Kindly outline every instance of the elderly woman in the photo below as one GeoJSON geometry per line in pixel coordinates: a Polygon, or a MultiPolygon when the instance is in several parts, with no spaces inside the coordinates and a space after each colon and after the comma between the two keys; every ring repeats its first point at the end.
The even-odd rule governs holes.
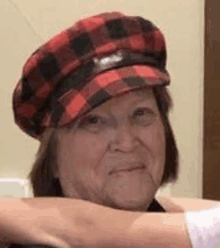
{"type": "MultiPolygon", "coordinates": [[[[59,205],[59,212],[53,211],[44,212],[45,222],[41,217],[41,222],[34,226],[43,226],[52,237],[39,235],[39,241],[35,236],[27,235],[26,240],[63,247],[175,247],[192,247],[183,220],[183,215],[178,215],[175,219],[163,218],[162,222],[167,228],[161,239],[153,236],[161,225],[160,215],[143,218],[143,212],[162,212],[171,211],[173,205],[167,204],[161,205],[154,197],[159,188],[178,179],[178,152],[172,130],[167,116],[172,106],[172,100],[166,87],[171,82],[166,67],[166,51],[164,38],[160,30],[151,22],[140,17],[128,16],[118,12],[110,12],[97,15],[80,21],[56,36],[38,49],[25,64],[22,77],[16,87],[13,96],[13,106],[15,121],[24,132],[40,141],[40,146],[30,177],[35,197],[55,197],[57,198],[32,200],[32,207],[46,207],[48,202],[59,205]],[[88,228],[88,224],[82,224],[83,217],[93,228],[95,221],[96,231],[91,232],[83,241],[82,232],[85,237],[84,229],[78,230],[78,225],[88,228]],[[76,216],[78,212],[79,224],[71,227],[68,218],[76,216]],[[59,218],[60,232],[54,229],[55,222],[50,217],[59,218]],[[75,241],[69,241],[72,234],[79,238],[75,241]],[[95,218],[91,219],[91,214],[101,219],[96,224],[95,218]],[[144,231],[140,226],[144,224],[149,226],[144,231]],[[171,241],[169,231],[173,231],[174,237],[171,241]],[[61,202],[58,197],[69,198],[61,202]],[[180,221],[175,231],[172,225],[176,224],[180,221]],[[82,214],[83,205],[87,212],[82,214]],[[128,230],[121,235],[121,230],[128,230]],[[68,229],[64,234],[62,228],[68,229]]],[[[183,212],[182,208],[174,207],[172,212],[183,212]]],[[[43,212],[34,212],[39,217],[43,212]]]]}
{"type": "Polygon", "coordinates": [[[88,200],[102,205],[120,209],[147,211],[152,202],[157,209],[157,203],[153,200],[158,188],[172,181],[176,181],[178,169],[178,153],[173,134],[167,116],[171,105],[171,99],[165,86],[171,82],[165,67],[166,63],[165,41],[159,29],[150,22],[140,17],[130,17],[117,12],[102,14],[82,20],[55,37],[37,50],[29,59],[24,67],[22,77],[16,87],[13,97],[13,105],[16,123],[29,135],[41,141],[36,161],[30,174],[35,196],[61,196],[88,200]]]}

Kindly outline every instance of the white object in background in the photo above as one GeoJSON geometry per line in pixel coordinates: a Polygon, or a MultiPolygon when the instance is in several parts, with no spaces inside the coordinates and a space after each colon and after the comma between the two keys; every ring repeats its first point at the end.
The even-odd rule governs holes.
{"type": "Polygon", "coordinates": [[[156,197],[160,196],[163,197],[171,197],[171,185],[169,184],[165,187],[163,187],[159,188],[155,196],[156,197]]]}
{"type": "Polygon", "coordinates": [[[0,178],[0,197],[18,197],[20,198],[29,197],[30,193],[28,181],[27,179],[13,178],[0,178]]]}

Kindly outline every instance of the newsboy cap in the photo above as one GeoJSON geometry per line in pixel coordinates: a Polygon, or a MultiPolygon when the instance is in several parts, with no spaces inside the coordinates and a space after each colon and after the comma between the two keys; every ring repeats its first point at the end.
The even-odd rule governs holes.
{"type": "Polygon", "coordinates": [[[13,104],[14,118],[15,122],[24,132],[33,137],[40,140],[43,133],[49,127],[59,128],[71,123],[71,122],[107,100],[121,93],[141,88],[157,86],[165,86],[170,84],[170,77],[166,69],[166,47],[163,35],[159,29],[150,21],[138,16],[129,16],[119,12],[110,12],[97,15],[78,21],[74,25],[63,31],[48,41],[33,53],[24,65],[21,78],[17,84],[13,93],[13,104]]]}

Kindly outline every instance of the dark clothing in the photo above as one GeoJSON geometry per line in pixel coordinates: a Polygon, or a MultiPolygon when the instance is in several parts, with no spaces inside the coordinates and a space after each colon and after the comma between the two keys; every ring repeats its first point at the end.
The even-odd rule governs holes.
{"type": "Polygon", "coordinates": [[[147,208],[147,212],[166,212],[164,208],[154,199],[153,200],[148,209],[147,208]]]}

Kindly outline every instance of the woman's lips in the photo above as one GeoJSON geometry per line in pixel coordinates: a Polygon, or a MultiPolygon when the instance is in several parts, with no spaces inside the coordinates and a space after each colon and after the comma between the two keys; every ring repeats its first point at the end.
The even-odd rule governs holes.
{"type": "Polygon", "coordinates": [[[140,171],[146,168],[144,167],[146,166],[142,165],[134,168],[126,169],[116,170],[111,172],[110,174],[121,173],[123,173],[135,171],[140,171]]]}
{"type": "Polygon", "coordinates": [[[129,171],[130,173],[130,171],[143,169],[143,167],[139,167],[137,168],[136,168],[124,170],[119,171],[119,172],[124,171],[129,171]]]}

